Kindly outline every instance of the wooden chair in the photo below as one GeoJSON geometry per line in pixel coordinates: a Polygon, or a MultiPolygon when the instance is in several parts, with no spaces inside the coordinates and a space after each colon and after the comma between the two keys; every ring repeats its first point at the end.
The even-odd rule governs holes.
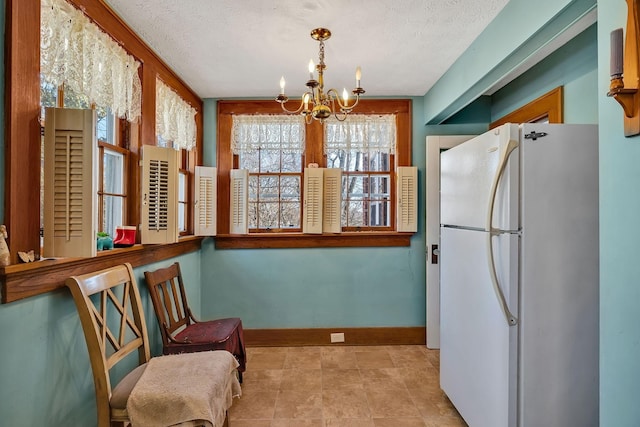
{"type": "Polygon", "coordinates": [[[144,273],[158,321],[163,342],[163,354],[187,353],[222,349],[228,351],[234,355],[239,363],[238,369],[240,382],[242,382],[242,374],[246,368],[246,353],[244,344],[242,323],[240,318],[227,318],[204,321],[196,320],[189,307],[184,287],[179,264],[177,262],[168,267],[144,273]]]}
{"type": "MultiPolygon", "coordinates": [[[[234,395],[241,394],[236,375],[237,360],[227,351],[210,352],[218,362],[214,369],[207,363],[202,364],[203,356],[210,360],[210,355],[203,353],[197,361],[191,354],[150,358],[149,345],[145,319],[135,278],[130,264],[124,264],[97,272],[69,278],[65,281],[72,294],[77,307],[88,349],[94,380],[96,396],[98,427],[130,424],[134,414],[132,404],[135,393],[142,393],[151,389],[153,395],[143,394],[145,400],[152,408],[153,402],[172,411],[170,416],[153,425],[169,425],[179,423],[168,420],[177,412],[186,412],[190,410],[185,403],[201,398],[209,404],[210,395],[202,396],[192,390],[222,390],[226,395],[215,403],[219,410],[213,415],[214,421],[201,418],[185,421],[190,425],[228,426],[227,410],[234,395]],[[127,356],[137,352],[138,366],[126,375],[116,386],[112,388],[110,371],[125,359],[130,366],[134,360],[127,356]],[[156,387],[158,377],[163,377],[168,389],[176,389],[176,394],[169,393],[162,386],[156,387]],[[151,380],[153,387],[141,385],[151,380]]],[[[124,364],[117,369],[122,374],[124,364]]],[[[138,405],[135,414],[140,414],[138,405]]]]}

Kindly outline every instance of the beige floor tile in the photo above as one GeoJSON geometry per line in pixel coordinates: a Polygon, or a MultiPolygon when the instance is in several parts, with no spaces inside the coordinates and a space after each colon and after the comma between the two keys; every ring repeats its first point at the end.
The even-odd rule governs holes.
{"type": "Polygon", "coordinates": [[[403,380],[408,388],[439,387],[439,372],[436,368],[428,367],[416,367],[401,367],[398,371],[399,375],[403,380]]]}
{"type": "Polygon", "coordinates": [[[356,351],[355,353],[358,366],[360,369],[383,368],[390,368],[395,367],[391,358],[389,354],[386,350],[371,350],[369,351],[356,351]]]}
{"type": "Polygon", "coordinates": [[[415,417],[417,418],[375,418],[373,419],[375,427],[425,427],[425,423],[423,419],[415,417]]]}
{"type": "Polygon", "coordinates": [[[420,413],[414,404],[407,390],[399,389],[386,389],[378,387],[368,388],[365,388],[368,401],[370,405],[373,418],[386,418],[409,417],[420,417],[420,413]]]}
{"type": "Polygon", "coordinates": [[[425,417],[424,422],[426,427],[469,427],[461,418],[457,417],[425,417]]]}
{"type": "Polygon", "coordinates": [[[244,392],[251,390],[260,391],[275,391],[279,390],[283,375],[283,370],[279,369],[256,370],[250,369],[243,374],[243,381],[242,388],[244,392]]]}
{"type": "Polygon", "coordinates": [[[292,391],[292,390],[313,392],[314,391],[322,391],[322,369],[286,369],[282,371],[283,373],[280,385],[280,390],[287,390],[292,391]]]}
{"type": "Polygon", "coordinates": [[[272,420],[233,420],[232,425],[234,427],[272,427],[272,420]]]}
{"type": "Polygon", "coordinates": [[[355,389],[351,390],[323,390],[322,396],[323,398],[323,415],[324,419],[356,418],[357,419],[369,417],[371,416],[368,400],[364,390],[355,389]]]}
{"type": "Polygon", "coordinates": [[[261,420],[266,419],[271,420],[274,415],[276,400],[278,393],[277,391],[256,391],[252,392],[244,391],[242,397],[234,400],[233,404],[229,412],[229,417],[231,420],[240,419],[256,419],[261,420]]]}
{"type": "Polygon", "coordinates": [[[322,369],[322,386],[323,390],[354,389],[363,389],[363,384],[359,369],[322,369]]]}
{"type": "Polygon", "coordinates": [[[273,353],[257,353],[252,355],[251,360],[247,362],[247,371],[252,370],[280,369],[283,369],[287,354],[286,352],[275,352],[273,353]]]}
{"type": "Polygon", "coordinates": [[[383,388],[400,388],[405,389],[406,387],[402,377],[399,374],[399,368],[379,368],[377,369],[360,369],[360,374],[364,386],[368,388],[382,387],[383,388]]]}
{"type": "Polygon", "coordinates": [[[342,351],[323,351],[321,361],[322,368],[336,369],[357,369],[358,367],[355,352],[349,351],[350,352],[342,351]]]}
{"type": "Polygon", "coordinates": [[[284,364],[284,369],[321,369],[321,354],[318,350],[317,352],[291,352],[287,353],[284,364]]]}
{"type": "Polygon", "coordinates": [[[412,389],[408,389],[409,395],[423,417],[440,417],[444,416],[453,417],[457,416],[458,414],[455,408],[444,393],[440,389],[423,387],[424,388],[412,389]]]}
{"type": "MultiPolygon", "coordinates": [[[[323,427],[324,425],[322,419],[314,419],[310,420],[304,419],[274,419],[271,423],[270,427],[323,427]]],[[[230,427],[236,427],[234,423],[234,425],[230,427]]]]}
{"type": "Polygon", "coordinates": [[[354,419],[346,418],[340,419],[325,419],[325,427],[375,427],[373,419],[369,418],[354,419]]]}
{"type": "Polygon", "coordinates": [[[276,401],[274,419],[282,418],[287,419],[321,419],[323,415],[323,403],[321,391],[310,392],[292,391],[284,390],[279,393],[276,401]]]}
{"type": "Polygon", "coordinates": [[[244,375],[243,396],[235,400],[228,414],[233,427],[468,427],[439,386],[439,351],[420,346],[328,346],[247,348],[248,368],[244,375]]]}

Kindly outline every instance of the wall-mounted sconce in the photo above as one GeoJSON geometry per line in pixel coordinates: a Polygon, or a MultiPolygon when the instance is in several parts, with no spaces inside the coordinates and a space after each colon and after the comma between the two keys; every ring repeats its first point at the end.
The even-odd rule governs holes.
{"type": "Polygon", "coordinates": [[[623,108],[624,116],[624,128],[625,136],[628,137],[640,134],[640,110],[639,71],[640,67],[638,39],[639,35],[639,21],[638,12],[640,0],[626,0],[628,9],[625,40],[623,42],[623,28],[615,30],[611,33],[611,54],[610,73],[611,77],[610,88],[607,96],[613,97],[623,108]]]}

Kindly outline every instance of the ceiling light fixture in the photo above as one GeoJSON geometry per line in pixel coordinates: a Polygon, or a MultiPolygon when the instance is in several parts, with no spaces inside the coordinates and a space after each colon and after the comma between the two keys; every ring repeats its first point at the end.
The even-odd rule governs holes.
{"type": "Polygon", "coordinates": [[[313,118],[321,122],[333,115],[340,121],[345,120],[347,116],[359,102],[360,95],[364,94],[365,90],[360,87],[361,72],[360,65],[356,69],[356,88],[351,91],[355,96],[355,101],[350,104],[348,93],[344,88],[342,95],[342,101],[337,90],[332,88],[324,92],[324,79],[323,77],[326,66],[324,62],[324,41],[329,39],[331,35],[330,29],[322,28],[316,28],[309,33],[313,39],[319,42],[319,62],[315,67],[312,59],[309,63],[309,79],[305,85],[310,89],[302,94],[300,105],[296,110],[292,111],[287,109],[285,105],[289,98],[285,94],[285,84],[284,75],[280,80],[280,93],[275,100],[280,103],[283,110],[288,113],[293,114],[303,114],[307,123],[311,123],[313,118]],[[314,69],[317,70],[317,81],[314,77],[314,69]]]}

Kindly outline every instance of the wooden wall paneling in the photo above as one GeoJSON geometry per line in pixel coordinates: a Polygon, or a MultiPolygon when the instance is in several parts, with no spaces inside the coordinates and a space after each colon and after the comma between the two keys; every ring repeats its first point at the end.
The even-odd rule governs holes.
{"type": "Polygon", "coordinates": [[[40,145],[41,141],[39,120],[40,108],[39,77],[40,61],[39,49],[40,43],[39,25],[40,17],[40,0],[7,0],[6,4],[5,95],[5,214],[4,219],[9,235],[8,242],[11,253],[11,264],[18,261],[17,251],[33,251],[40,256],[40,190],[41,184],[40,145]],[[26,32],[25,28],[35,28],[26,32]]]}

